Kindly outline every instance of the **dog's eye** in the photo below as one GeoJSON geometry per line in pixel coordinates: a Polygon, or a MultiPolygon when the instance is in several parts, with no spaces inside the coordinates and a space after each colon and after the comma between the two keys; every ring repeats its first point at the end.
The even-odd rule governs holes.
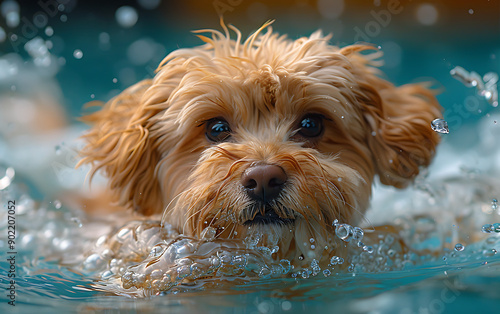
{"type": "Polygon", "coordinates": [[[317,137],[321,135],[323,131],[323,124],[322,117],[321,115],[311,114],[312,115],[307,115],[303,117],[299,124],[299,129],[298,134],[306,138],[313,138],[317,137]]]}
{"type": "Polygon", "coordinates": [[[209,140],[213,142],[221,142],[226,140],[230,137],[231,133],[231,130],[228,122],[221,118],[218,118],[207,121],[206,128],[206,135],[209,140]]]}

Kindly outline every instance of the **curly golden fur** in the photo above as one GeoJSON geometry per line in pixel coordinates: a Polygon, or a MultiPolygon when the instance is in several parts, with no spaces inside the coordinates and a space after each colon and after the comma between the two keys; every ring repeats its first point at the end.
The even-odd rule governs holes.
{"type": "Polygon", "coordinates": [[[422,85],[413,84],[396,87],[378,76],[375,59],[381,55],[371,46],[353,45],[341,49],[328,44],[329,37],[318,31],[308,37],[292,40],[274,33],[267,23],[244,41],[236,28],[229,26],[237,35],[236,41],[230,38],[229,31],[223,24],[224,34],[214,30],[197,31],[211,33],[211,37],[199,36],[206,44],[200,47],[177,50],[168,55],[160,65],[154,78],[143,81],[127,89],[109,102],[99,111],[84,118],[93,125],[85,137],[87,144],[83,151],[83,162],[92,164],[94,173],[101,168],[109,179],[110,187],[121,205],[147,215],[163,213],[163,218],[187,235],[199,236],[209,226],[217,229],[217,237],[244,238],[252,229],[271,230],[280,238],[280,254],[297,256],[304,253],[301,243],[312,237],[316,239],[317,247],[331,246],[332,221],[356,223],[368,207],[373,177],[378,174],[382,183],[403,188],[419,173],[419,167],[429,165],[440,137],[430,129],[430,122],[441,115],[440,108],[432,92],[422,85]],[[264,204],[255,201],[241,183],[241,177],[255,165],[277,165],[287,176],[278,197],[264,204]],[[314,138],[299,136],[302,121],[309,113],[321,117],[323,132],[314,138]],[[207,125],[213,118],[225,121],[230,128],[229,137],[219,142],[207,139],[207,125]],[[279,223],[247,224],[260,213],[273,210],[279,223]]]}

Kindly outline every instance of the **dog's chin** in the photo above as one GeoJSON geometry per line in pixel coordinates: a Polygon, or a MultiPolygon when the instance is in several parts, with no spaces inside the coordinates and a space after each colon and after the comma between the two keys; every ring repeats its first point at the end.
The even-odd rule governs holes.
{"type": "Polygon", "coordinates": [[[242,225],[249,227],[263,227],[268,226],[272,227],[291,226],[294,224],[295,220],[294,218],[284,218],[274,211],[274,210],[266,208],[264,212],[259,211],[255,216],[250,219],[246,220],[242,225]]]}
{"type": "Polygon", "coordinates": [[[256,226],[282,226],[293,225],[296,219],[284,218],[281,217],[275,213],[268,213],[264,214],[258,213],[252,220],[248,220],[244,222],[244,225],[249,227],[256,226]]]}

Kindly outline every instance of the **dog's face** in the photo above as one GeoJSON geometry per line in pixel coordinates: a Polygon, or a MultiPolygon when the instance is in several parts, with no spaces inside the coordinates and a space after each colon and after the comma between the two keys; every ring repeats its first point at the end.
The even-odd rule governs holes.
{"type": "Polygon", "coordinates": [[[144,81],[128,89],[107,104],[102,110],[87,117],[95,125],[86,136],[88,143],[83,151],[84,161],[92,163],[95,170],[103,168],[110,179],[110,186],[122,204],[145,214],[164,213],[164,218],[185,234],[199,236],[206,227],[215,228],[218,237],[243,238],[253,231],[276,235],[282,252],[306,252],[300,247],[312,237],[319,246],[331,245],[329,238],[334,232],[332,225],[334,220],[352,223],[362,216],[368,205],[373,178],[377,173],[383,183],[404,188],[418,172],[420,166],[428,166],[439,138],[430,128],[430,122],[440,116],[439,106],[431,93],[420,85],[408,85],[397,88],[375,75],[369,59],[373,56],[360,54],[371,47],[351,46],[341,49],[329,45],[319,33],[293,41],[269,32],[262,36],[264,25],[243,44],[215,31],[212,39],[202,37],[208,44],[199,48],[177,50],[170,54],[160,66],[154,79],[144,81]]]}

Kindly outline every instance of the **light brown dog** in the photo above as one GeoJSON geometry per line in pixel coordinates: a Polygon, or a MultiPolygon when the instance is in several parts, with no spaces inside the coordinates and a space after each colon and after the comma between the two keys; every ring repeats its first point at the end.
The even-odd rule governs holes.
{"type": "Polygon", "coordinates": [[[378,52],[367,54],[374,47],[363,45],[352,45],[340,49],[328,44],[329,36],[325,37],[319,32],[294,41],[273,32],[268,22],[243,42],[239,30],[229,26],[237,35],[236,41],[231,39],[227,28],[223,25],[226,34],[206,29],[213,37],[198,36],[207,43],[200,47],[175,50],[160,64],[155,77],[132,86],[106,104],[101,110],[84,118],[93,125],[86,137],[87,144],[83,151],[83,163],[93,164],[93,172],[102,169],[109,178],[110,188],[121,205],[146,215],[164,213],[164,219],[185,234],[200,237],[204,228],[213,227],[220,238],[243,238],[255,231],[261,232],[280,246],[280,255],[293,259],[310,251],[310,238],[314,238],[318,255],[328,246],[333,247],[334,221],[357,223],[368,206],[374,176],[378,175],[382,183],[403,188],[419,173],[419,168],[430,163],[440,137],[429,127],[432,120],[441,116],[439,105],[432,93],[423,86],[414,84],[397,87],[377,76],[374,58],[380,56],[378,52]]]}

